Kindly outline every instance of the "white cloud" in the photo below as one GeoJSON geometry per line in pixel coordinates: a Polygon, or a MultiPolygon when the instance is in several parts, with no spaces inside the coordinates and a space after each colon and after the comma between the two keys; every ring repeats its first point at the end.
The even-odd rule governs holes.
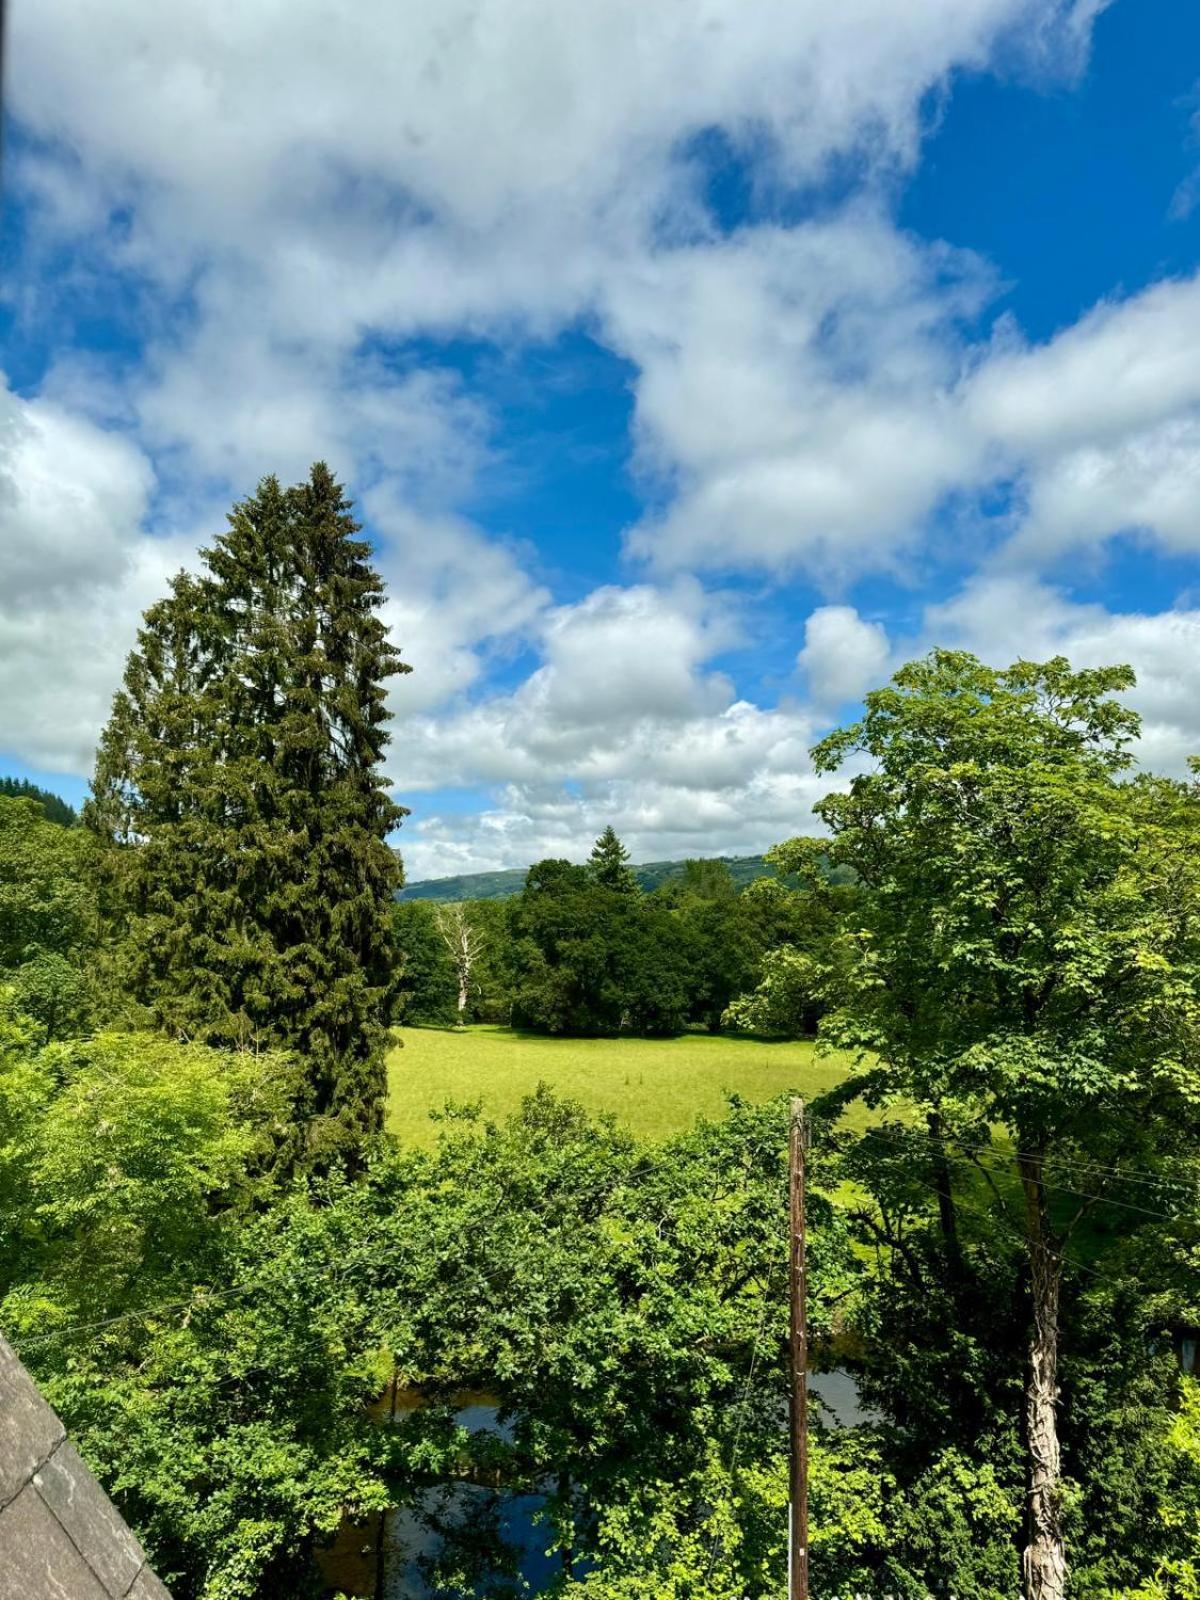
{"type": "Polygon", "coordinates": [[[1200,416],[1200,412],[1176,416],[1142,433],[1132,433],[1110,447],[1084,445],[1045,465],[1031,475],[1026,513],[1010,552],[1014,559],[1046,558],[1071,549],[1099,543],[1114,534],[1129,532],[1145,535],[1165,550],[1184,553],[1200,550],[1200,416]]]}
{"type": "Polygon", "coordinates": [[[450,513],[415,513],[395,479],[387,479],[363,496],[363,510],[380,539],[378,562],[388,588],[384,619],[412,672],[394,681],[390,699],[394,711],[400,717],[441,707],[471,687],[484,669],[487,651],[505,649],[532,633],[549,600],[549,593],[528,576],[516,551],[485,537],[475,525],[450,513]]]}
{"type": "Polygon", "coordinates": [[[820,705],[833,709],[859,698],[863,693],[885,681],[891,651],[886,631],[880,624],[863,619],[852,606],[836,605],[819,608],[810,615],[805,626],[805,643],[797,658],[797,664],[806,676],[810,693],[820,705]]]}
{"type": "Polygon", "coordinates": [[[952,393],[961,360],[954,323],[979,307],[989,276],[971,256],[917,245],[869,210],[854,208],[832,220],[784,230],[758,227],[723,243],[661,255],[609,291],[609,337],[638,363],[637,424],[643,463],[666,478],[673,497],[632,535],[632,550],[667,568],[806,567],[828,582],[894,562],[917,537],[938,500],[978,469],[979,442],[963,423],[952,393]]]}
{"type": "Polygon", "coordinates": [[[1200,278],[1162,282],[1124,300],[1104,300],[1078,321],[1041,346],[997,351],[986,361],[970,386],[966,409],[980,433],[1033,460],[1088,444],[1111,445],[1200,402],[1200,278]]]}
{"type": "MultiPolygon", "coordinates": [[[[99,425],[58,400],[23,399],[0,382],[0,748],[47,768],[85,775],[143,610],[166,592],[171,572],[196,563],[197,547],[222,529],[227,502],[207,491],[197,499],[176,489],[156,516],[169,532],[148,533],[152,502],[165,498],[149,459],[125,433],[99,425]]],[[[405,386],[360,391],[356,431],[329,407],[325,443],[371,452],[359,465],[377,478],[362,500],[378,542],[377,559],[388,584],[387,619],[414,672],[396,681],[395,702],[400,709],[433,707],[468,687],[482,670],[484,653],[529,630],[549,598],[527,575],[517,551],[487,538],[466,519],[420,508],[470,473],[483,450],[472,408],[451,391],[442,395],[439,374],[418,373],[405,386]],[[378,410],[378,417],[361,426],[364,413],[378,410]]],[[[191,470],[228,468],[217,446],[227,447],[248,490],[271,458],[255,456],[256,408],[248,408],[244,420],[225,418],[209,443],[213,455],[192,456],[191,470]]],[[[309,462],[304,445],[290,439],[282,470],[301,475],[309,462]]],[[[71,393],[73,381],[55,384],[57,392],[71,393]]]]}
{"type": "Polygon", "coordinates": [[[154,477],[148,461],[130,440],[100,428],[47,400],[27,401],[9,391],[0,374],[0,594],[6,607],[27,605],[40,592],[70,590],[77,595],[91,584],[110,582],[130,560],[130,545],[144,516],[154,477]]]}
{"type": "Polygon", "coordinates": [[[694,136],[720,128],[766,184],[819,178],[848,151],[872,174],[915,159],[923,98],[958,68],[996,64],[1070,75],[1084,60],[1097,0],[849,0],[835,8],[808,0],[705,0],[690,8],[536,0],[455,0],[422,9],[364,0],[350,29],[336,24],[324,0],[255,0],[176,12],[138,0],[118,0],[101,15],[78,0],[46,0],[14,11],[12,110],[37,141],[16,168],[42,216],[153,297],[145,369],[128,384],[135,425],[178,492],[219,479],[240,492],[268,468],[293,477],[318,453],[356,480],[403,470],[407,487],[441,491],[432,513],[453,511],[487,426],[446,376],[398,379],[358,358],[374,334],[549,332],[592,312],[615,346],[638,362],[638,432],[643,459],[676,496],[635,534],[634,546],[664,566],[805,566],[830,583],[905,557],[934,505],[977,472],[978,443],[951,397],[961,355],[953,324],[980,302],[981,276],[974,262],[907,241],[869,207],[829,224],[716,239],[699,197],[694,136]]]}
{"type": "MultiPolygon", "coordinates": [[[[73,239],[92,272],[119,274],[146,304],[144,364],[121,380],[66,360],[13,426],[42,431],[53,484],[21,502],[31,555],[0,551],[27,584],[54,563],[89,593],[84,645],[55,603],[0,614],[10,710],[0,741],[31,759],[82,764],[140,608],[218,520],[221,503],[270,469],[290,479],[323,454],[358,493],[389,585],[388,619],[415,672],[396,684],[396,774],[405,789],[499,784],[504,798],[482,818],[420,818],[409,838],[427,865],[525,859],[618,822],[638,855],[756,847],[805,825],[816,787],[805,752],[816,730],[805,708],[755,706],[712,663],[739,638],[740,619],[686,576],[693,569],[806,570],[828,588],[927,555],[931,517],[948,496],[971,493],[998,473],[1021,476],[1031,524],[1092,531],[1101,505],[1187,547],[1194,361],[1170,347],[1194,313],[1186,285],[1097,313],[1047,347],[971,350],[966,332],[991,287],[980,262],[898,233],[878,197],[895,171],[915,161],[926,97],[961,67],[1072,73],[1084,60],[1097,0],[841,0],[698,0],[690,7],[576,0],[361,1],[350,27],[325,0],[229,0],[183,9],[142,1],[24,0],[12,15],[10,108],[32,139],[15,163],[43,240],[73,239]],[[367,354],[427,333],[517,342],[579,321],[635,364],[636,449],[655,508],[631,536],[654,581],[600,588],[574,606],[554,606],[521,542],[488,535],[461,513],[494,447],[487,410],[444,370],[401,371],[367,354]],[[761,192],[824,177],[851,154],[866,197],[823,220],[719,236],[703,206],[695,140],[717,128],[746,159],[761,192]],[[527,647],[539,662],[514,689],[487,691],[495,658],[527,647]]],[[[811,618],[800,662],[818,701],[852,697],[886,659],[887,638],[847,607],[826,607],[811,618]]],[[[30,294],[21,312],[44,328],[55,303],[30,294]]]]}
{"type": "Polygon", "coordinates": [[[178,544],[143,538],[142,523],[154,482],[149,462],[133,444],[48,401],[24,400],[0,383],[0,748],[12,749],[42,768],[80,773],[90,770],[92,754],[142,609],[161,593],[181,557],[178,544]]]}
{"type": "MultiPolygon", "coordinates": [[[[1174,553],[1200,550],[1200,276],[1157,284],[1123,300],[1107,300],[1051,339],[1030,347],[1004,322],[989,345],[971,350],[961,328],[989,291],[989,277],[976,261],[903,238],[888,224],[856,207],[838,219],[781,231],[758,228],[723,244],[659,257],[635,280],[612,289],[611,336],[639,365],[637,420],[645,465],[669,486],[665,508],[633,531],[632,549],[663,567],[803,569],[829,589],[867,571],[911,571],[913,557],[937,557],[936,514],[950,497],[968,497],[1009,479],[1015,488],[1009,559],[1024,569],[1049,564],[1067,552],[1129,532],[1174,553]]],[[[958,528],[954,555],[971,557],[958,528]]]]}
{"type": "Polygon", "coordinates": [[[1044,345],[1029,348],[1007,341],[984,359],[963,390],[966,415],[1003,465],[1018,473],[1025,504],[1010,554],[1026,565],[1053,559],[1074,548],[1098,544],[1117,533],[1134,532],[1175,551],[1200,549],[1200,277],[1161,283],[1125,299],[1105,301],[1044,345]]]}
{"type": "Polygon", "coordinates": [[[455,714],[405,720],[399,733],[405,756],[405,793],[415,806],[402,842],[411,877],[497,864],[519,865],[544,854],[580,855],[605,823],[612,820],[639,858],[757,849],[805,825],[818,787],[807,754],[814,727],[801,707],[762,708],[737,697],[730,682],[707,663],[737,637],[735,621],[690,583],[669,589],[603,587],[573,606],[555,608],[542,619],[541,666],[511,693],[494,694],[455,714]],[[499,791],[498,802],[476,815],[428,814],[422,807],[420,792],[447,784],[487,785],[499,791]]]}
{"type": "Polygon", "coordinates": [[[705,665],[711,656],[737,637],[731,617],[714,608],[694,584],[682,584],[668,592],[645,586],[600,588],[575,605],[552,608],[541,618],[539,645],[541,664],[510,693],[490,695],[459,711],[405,720],[401,734],[407,753],[405,782],[415,788],[486,782],[610,781],[629,776],[661,777],[702,787],[736,780],[783,748],[782,735],[793,725],[736,700],[731,682],[705,665]]]}
{"type": "Polygon", "coordinates": [[[611,822],[637,862],[719,854],[740,855],[758,853],[768,844],[813,828],[811,808],[828,781],[804,774],[760,774],[736,788],[705,792],[647,781],[628,780],[576,793],[557,786],[513,785],[505,788],[492,806],[476,814],[423,816],[418,804],[400,839],[409,880],[506,867],[523,867],[547,855],[582,861],[595,837],[611,822]]]}
{"type": "Polygon", "coordinates": [[[1078,67],[1095,5],[1064,0],[931,0],[903,8],[887,0],[846,0],[836,8],[811,0],[702,0],[683,8],[617,0],[601,10],[583,0],[460,0],[398,8],[384,0],[361,0],[351,28],[324,0],[246,0],[178,10],[139,0],[116,0],[100,14],[83,0],[42,0],[14,9],[12,108],[35,133],[66,144],[87,176],[98,173],[137,199],[134,256],[167,236],[205,255],[271,256],[280,244],[305,245],[330,260],[348,260],[400,220],[413,237],[434,231],[536,238],[550,216],[571,236],[582,221],[593,227],[628,208],[631,188],[644,211],[661,200],[665,172],[683,140],[714,125],[743,140],[769,140],[776,159],[794,174],[816,175],[833,154],[858,146],[887,159],[914,155],[921,97],[955,66],[984,67],[999,48],[1069,72],[1078,67]]]}

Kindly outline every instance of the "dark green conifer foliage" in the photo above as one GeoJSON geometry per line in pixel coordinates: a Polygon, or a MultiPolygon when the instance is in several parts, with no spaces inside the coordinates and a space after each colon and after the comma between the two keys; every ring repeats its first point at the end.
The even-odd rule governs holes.
{"type": "Polygon", "coordinates": [[[57,795],[27,780],[6,776],[0,778],[0,796],[34,800],[40,805],[46,820],[64,826],[75,826],[79,819],[74,809],[57,795]]]}
{"type": "Polygon", "coordinates": [[[635,874],[628,864],[629,854],[610,824],[606,827],[593,846],[589,859],[588,867],[593,880],[601,886],[620,893],[638,893],[639,887],[635,874]]]}
{"type": "Polygon", "coordinates": [[[102,841],[100,898],[112,935],[108,955],[113,985],[126,999],[174,1035],[245,1048],[286,1047],[303,1058],[307,1087],[298,1115],[311,1153],[330,1153],[382,1125],[386,1012],[392,961],[392,900],[402,880],[398,857],[385,840],[405,812],[386,795],[380,764],[386,744],[385,680],[405,671],[378,614],[384,593],[341,488],[321,462],[306,482],[286,490],[271,476],[229,515],[229,528],[202,555],[203,572],[177,576],[167,597],[148,610],[101,745],[86,822],[102,841]]]}

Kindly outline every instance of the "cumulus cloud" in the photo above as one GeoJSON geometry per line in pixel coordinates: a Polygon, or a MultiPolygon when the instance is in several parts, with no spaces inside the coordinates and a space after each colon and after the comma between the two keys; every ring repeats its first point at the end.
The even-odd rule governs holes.
{"type": "Polygon", "coordinates": [[[609,290],[609,337],[638,364],[636,423],[644,467],[665,479],[670,495],[664,508],[632,533],[631,549],[662,567],[806,569],[829,582],[892,563],[919,536],[931,507],[975,471],[981,447],[953,398],[961,358],[955,324],[978,309],[990,281],[986,270],[967,254],[917,245],[872,211],[857,206],[831,220],[784,229],[757,228],[722,243],[663,255],[609,290]]]}
{"type": "Polygon", "coordinates": [[[756,774],[739,787],[706,792],[643,780],[627,780],[576,792],[554,785],[508,785],[479,813],[423,816],[418,806],[400,838],[409,879],[510,867],[523,867],[547,855],[583,860],[593,839],[611,822],[638,862],[720,854],[737,855],[758,853],[769,843],[812,829],[811,806],[828,785],[809,772],[756,774]]]}
{"type": "Polygon", "coordinates": [[[818,704],[831,708],[856,700],[866,691],[884,681],[891,652],[887,633],[880,624],[863,619],[852,606],[836,605],[819,608],[810,615],[805,626],[805,642],[796,662],[806,676],[810,693],[818,704]]]}
{"type": "Polygon", "coordinates": [[[737,638],[737,621],[690,583],[669,588],[604,586],[573,606],[552,608],[541,620],[540,666],[511,692],[487,696],[454,714],[405,719],[401,727],[407,784],[415,809],[402,842],[410,872],[471,870],[488,862],[518,865],[541,853],[575,856],[611,820],[640,858],[754,849],[806,826],[818,786],[807,756],[815,727],[801,706],[765,708],[738,697],[727,677],[711,669],[710,660],[737,638]],[[445,784],[488,785],[497,797],[477,815],[426,813],[419,795],[445,784]]]}
{"type": "Polygon", "coordinates": [[[1068,550],[1131,530],[1174,551],[1200,547],[1200,275],[1154,285],[1122,300],[1107,300],[1042,346],[998,348],[982,361],[964,388],[964,408],[973,426],[1020,480],[1026,505],[1011,550],[1024,563],[1054,558],[1068,550]]]}
{"type": "Polygon", "coordinates": [[[76,416],[52,401],[26,401],[11,392],[0,374],[0,593],[9,607],[26,606],[37,593],[70,591],[76,599],[91,585],[113,580],[130,560],[131,544],[145,513],[154,477],[148,460],[132,442],[76,416]]]}
{"type": "Polygon", "coordinates": [[[140,612],[161,591],[181,554],[176,544],[142,538],[142,524],[153,485],[151,465],[135,445],[48,401],[25,401],[0,382],[0,747],[18,751],[33,763],[52,770],[86,772],[140,612]]]}
{"type": "Polygon", "coordinates": [[[912,159],[922,96],[957,66],[983,67],[998,49],[1069,73],[1085,53],[1094,0],[925,0],[921,6],[897,7],[888,0],[847,0],[838,7],[781,0],[701,0],[691,7],[657,7],[621,0],[601,11],[582,0],[446,0],[439,6],[397,8],[383,0],[363,0],[352,28],[337,26],[324,0],[259,0],[175,12],[137,0],[114,0],[101,17],[82,0],[44,0],[14,11],[11,49],[22,65],[12,84],[13,111],[44,140],[58,140],[74,154],[81,174],[137,198],[137,218],[123,246],[141,263],[168,238],[204,254],[274,255],[281,222],[289,248],[346,264],[384,236],[426,239],[435,232],[535,240],[548,218],[561,230],[610,223],[633,205],[646,217],[657,211],[682,145],[705,128],[721,127],[738,140],[759,143],[792,175],[818,176],[831,156],[857,146],[884,160],[912,159]],[[323,226],[336,211],[344,230],[323,226]]]}
{"type": "Polygon", "coordinates": [[[552,608],[542,616],[537,644],[542,663],[511,692],[487,696],[456,712],[404,722],[408,783],[418,787],[489,782],[607,781],[639,775],[711,787],[744,773],[748,762],[766,760],[789,722],[773,723],[768,715],[737,700],[731,682],[706,666],[712,655],[737,636],[732,619],[711,606],[697,586],[686,583],[669,592],[646,586],[600,588],[574,605],[552,608]]]}
{"type": "MultiPolygon", "coordinates": [[[[61,360],[40,397],[0,406],[1,578],[39,596],[22,612],[0,599],[6,717],[0,743],[45,765],[84,766],[138,611],[218,522],[221,505],[269,469],[294,478],[319,454],[354,485],[389,585],[388,622],[415,671],[395,685],[397,777],[406,792],[493,785],[497,798],[480,816],[416,818],[408,847],[427,870],[568,853],[613,819],[640,856],[757,847],[805,825],[818,786],[807,762],[816,711],[753,703],[715,662],[743,637],[744,621],[694,581],[702,570],[804,571],[828,591],[927,559],[938,508],[1001,479],[1017,483],[1025,563],[1133,525],[1174,548],[1192,548],[1196,286],[1178,283],[1108,306],[1036,349],[1009,335],[975,346],[992,274],[971,256],[901,234],[887,215],[887,181],[917,158],[926,99],[958,70],[1003,66],[1061,78],[1080,69],[1100,0],[842,0],[700,0],[689,8],[538,0],[452,0],[420,8],[367,0],[339,27],[324,0],[166,8],[141,0],[43,0],[14,8],[10,109],[27,134],[12,169],[43,242],[72,244],[86,274],[137,288],[141,361],[124,371],[61,360]],[[637,467],[650,507],[627,541],[641,567],[570,606],[556,605],[519,538],[484,530],[463,511],[494,457],[494,418],[428,350],[415,368],[394,354],[421,339],[487,338],[507,346],[581,325],[631,363],[637,467]],[[788,227],[757,223],[723,235],[705,207],[702,144],[714,132],[747,163],[762,196],[822,183],[847,156],[864,180],[857,200],[788,227]],[[528,650],[535,663],[513,687],[489,688],[489,668],[528,650]],[[88,597],[73,626],[44,579],[88,597]]],[[[798,660],[820,714],[854,697],[886,667],[887,636],[847,605],[811,616],[798,660]]],[[[57,307],[39,291],[21,312],[44,331],[57,307]]]]}
{"type": "Polygon", "coordinates": [[[950,499],[976,497],[998,483],[1013,485],[1011,558],[1025,567],[1053,562],[1068,551],[1130,532],[1176,553],[1200,549],[1200,277],[1161,283],[1121,300],[1105,300],[1068,329],[1038,345],[1026,345],[1007,323],[984,345],[972,346],[963,329],[986,301],[991,282],[980,262],[902,237],[887,223],[856,208],[838,219],[781,231],[760,229],[700,252],[659,258],[637,283],[613,290],[613,340],[639,364],[637,420],[644,464],[666,484],[665,506],[632,532],[632,551],[666,568],[804,570],[829,590],[869,571],[899,571],[915,554],[936,555],[936,514],[950,499]]]}

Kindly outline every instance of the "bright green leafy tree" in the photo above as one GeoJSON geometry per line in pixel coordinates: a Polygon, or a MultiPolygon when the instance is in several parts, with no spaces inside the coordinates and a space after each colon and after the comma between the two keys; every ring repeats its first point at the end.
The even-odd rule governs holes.
{"type": "MultiPolygon", "coordinates": [[[[829,860],[852,869],[860,886],[859,904],[825,976],[830,1010],[822,1025],[825,1037],[874,1061],[871,1093],[913,1100],[931,1116],[930,1134],[985,1145],[996,1129],[1011,1156],[1025,1208],[1018,1225],[1031,1283],[1025,1411],[1030,1516],[1023,1575],[1032,1600],[1059,1600],[1065,1591],[1064,1485],[1058,1428],[1060,1292],[1076,1215],[1054,1206],[1054,1187],[1088,1191],[1089,1162],[1115,1169],[1153,1162],[1195,1135],[1200,1099],[1195,981],[1200,963],[1200,799],[1186,784],[1124,777],[1139,720],[1116,696],[1134,682],[1127,667],[1073,672],[1064,659],[994,671],[965,653],[939,651],[902,669],[889,687],[867,696],[863,720],[830,736],[814,751],[818,770],[830,773],[852,756],[871,765],[815,808],[830,829],[829,860]]],[[[819,879],[812,840],[794,842],[788,863],[819,879]]],[[[956,1229],[949,1170],[939,1178],[944,1229],[956,1229]]]]}
{"type": "Polygon", "coordinates": [[[81,830],[48,820],[41,804],[32,797],[11,798],[0,794],[0,975],[15,988],[22,1011],[40,1025],[45,1040],[85,1027],[91,1012],[92,991],[85,970],[96,935],[95,903],[90,883],[91,842],[81,830]]]}

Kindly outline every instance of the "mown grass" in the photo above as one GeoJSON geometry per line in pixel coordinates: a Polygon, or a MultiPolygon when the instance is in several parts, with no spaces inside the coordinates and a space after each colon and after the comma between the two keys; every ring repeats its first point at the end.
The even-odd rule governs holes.
{"type": "MultiPolygon", "coordinates": [[[[767,1042],[747,1038],[690,1034],[674,1039],[562,1039],[523,1034],[503,1026],[477,1025],[462,1029],[405,1028],[398,1030],[400,1045],[390,1053],[389,1127],[408,1144],[432,1144],[437,1130],[429,1115],[449,1102],[482,1100],[485,1116],[500,1121],[543,1081],[593,1112],[609,1112],[640,1138],[661,1139],[689,1128],[701,1117],[720,1117],[732,1092],[757,1103],[787,1091],[811,1098],[838,1085],[849,1071],[845,1058],[818,1054],[812,1042],[767,1042]]],[[[857,1104],[846,1113],[848,1126],[864,1126],[867,1118],[857,1104]]]]}

